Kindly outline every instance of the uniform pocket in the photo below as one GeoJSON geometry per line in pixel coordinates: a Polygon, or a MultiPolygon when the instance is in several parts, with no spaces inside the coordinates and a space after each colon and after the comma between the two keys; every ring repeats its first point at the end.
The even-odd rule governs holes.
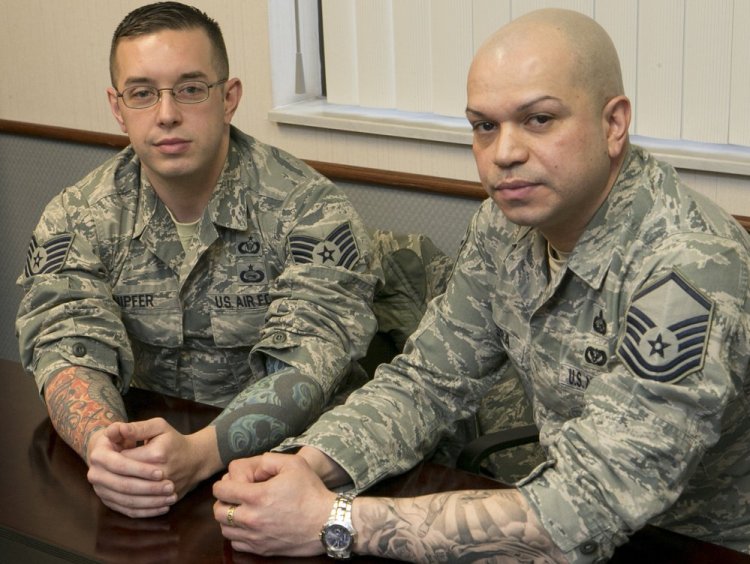
{"type": "Polygon", "coordinates": [[[268,293],[264,292],[256,294],[224,294],[212,296],[210,316],[212,332],[217,347],[231,347],[252,346],[258,341],[260,330],[265,323],[266,314],[270,300],[268,293]]]}
{"type": "Polygon", "coordinates": [[[182,343],[182,310],[178,299],[174,292],[155,292],[149,293],[115,294],[114,299],[120,305],[123,322],[129,335],[136,340],[149,345],[160,347],[179,347],[182,343]]]}

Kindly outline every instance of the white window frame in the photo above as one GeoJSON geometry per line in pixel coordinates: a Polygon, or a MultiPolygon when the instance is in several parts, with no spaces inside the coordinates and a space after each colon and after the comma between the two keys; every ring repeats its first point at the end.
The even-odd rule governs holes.
{"type": "MultiPolygon", "coordinates": [[[[730,121],[735,113],[742,118],[729,124],[730,133],[743,143],[714,143],[649,135],[649,122],[668,110],[657,105],[638,105],[638,99],[647,97],[655,89],[662,91],[678,81],[683,91],[680,96],[687,112],[716,103],[717,89],[729,89],[734,98],[746,94],[750,100],[750,77],[740,62],[750,55],[750,44],[739,37],[720,40],[711,29],[742,28],[741,22],[750,22],[750,3],[732,0],[703,3],[696,0],[667,0],[657,3],[632,1],[621,3],[623,14],[610,10],[599,20],[610,32],[619,50],[635,53],[623,62],[623,71],[635,112],[631,134],[632,141],[679,168],[693,170],[750,176],[750,112],[728,107],[722,118],[730,121]],[[642,26],[654,18],[665,18],[671,16],[684,21],[685,33],[696,32],[707,35],[704,44],[684,46],[681,66],[673,51],[664,56],[663,63],[672,66],[674,77],[664,76],[664,70],[647,68],[660,49],[669,50],[669,46],[653,43],[649,48],[657,53],[647,56],[632,44],[635,38],[605,18],[638,18],[642,26]],[[719,83],[702,90],[701,70],[714,76],[719,83]],[[705,54],[705,42],[719,43],[711,53],[705,54]],[[716,61],[727,61],[719,70],[709,68],[716,61]],[[636,78],[634,67],[639,65],[643,69],[636,78]],[[638,3],[638,10],[631,10],[633,3],[638,3]]],[[[268,119],[274,123],[470,146],[472,138],[470,127],[456,105],[455,85],[432,82],[437,91],[452,90],[452,109],[443,113],[333,102],[322,95],[320,81],[317,0],[269,0],[269,33],[271,42],[274,106],[268,113],[268,119]],[[299,60],[303,61],[307,93],[295,92],[294,83],[299,60]],[[295,3],[301,18],[300,32],[302,55],[297,54],[294,19],[295,3]]],[[[323,23],[344,31],[344,40],[356,42],[357,25],[351,23],[352,11],[358,9],[374,15],[360,31],[362,35],[372,34],[372,28],[385,29],[395,38],[399,33],[399,26],[382,20],[383,9],[392,17],[394,9],[404,16],[440,5],[443,20],[448,13],[458,18],[457,6],[471,15],[468,5],[473,5],[480,14],[490,3],[518,5],[517,0],[324,0],[336,21],[323,23]]],[[[375,93],[389,105],[413,108],[430,107],[423,94],[404,97],[378,69],[357,80],[343,99],[372,99],[359,92],[375,93]]],[[[328,80],[337,76],[329,69],[333,65],[345,67],[349,76],[358,74],[357,49],[339,48],[325,56],[328,80]]],[[[496,26],[475,14],[461,20],[462,25],[474,28],[474,38],[462,38],[462,54],[470,41],[472,51],[496,26]]],[[[702,129],[710,139],[712,124],[705,124],[692,117],[673,126],[677,137],[686,131],[702,129]]],[[[566,6],[590,14],[601,0],[569,0],[566,6]]],[[[383,56],[386,72],[394,72],[392,44],[371,51],[383,56]]],[[[465,61],[452,61],[449,71],[435,74],[466,75],[459,68],[466,65],[465,61]]],[[[542,5],[559,3],[526,1],[524,11],[542,5]]],[[[405,37],[401,30],[402,42],[421,41],[420,30],[414,30],[415,38],[405,37]]],[[[417,80],[423,83],[430,77],[420,76],[417,80]]],[[[672,34],[683,33],[675,27],[672,34]]]]}

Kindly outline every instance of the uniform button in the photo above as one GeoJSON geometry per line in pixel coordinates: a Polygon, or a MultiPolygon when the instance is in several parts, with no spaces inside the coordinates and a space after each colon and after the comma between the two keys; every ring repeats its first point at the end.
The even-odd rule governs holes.
{"type": "Polygon", "coordinates": [[[286,341],[286,334],[282,333],[278,332],[280,333],[275,333],[272,338],[272,341],[277,344],[282,343],[286,341]]]}
{"type": "Polygon", "coordinates": [[[79,357],[84,357],[87,351],[85,345],[81,343],[75,343],[72,350],[74,356],[79,357]]]}
{"type": "Polygon", "coordinates": [[[581,546],[580,550],[582,554],[588,555],[593,553],[597,550],[598,546],[598,544],[594,541],[588,541],[581,546]]]}

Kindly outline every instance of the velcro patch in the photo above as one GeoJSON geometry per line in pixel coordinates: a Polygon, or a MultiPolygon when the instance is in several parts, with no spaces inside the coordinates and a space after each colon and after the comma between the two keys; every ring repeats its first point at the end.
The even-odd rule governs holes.
{"type": "Polygon", "coordinates": [[[310,264],[328,266],[340,266],[349,268],[357,262],[360,256],[350,222],[345,222],[337,227],[323,240],[307,235],[293,235],[289,237],[290,250],[295,264],[310,264]]]}
{"type": "Polygon", "coordinates": [[[26,262],[24,273],[26,277],[39,274],[45,274],[57,272],[62,268],[73,241],[73,235],[70,233],[66,233],[58,235],[39,245],[35,237],[33,235],[27,252],[26,262]]]}
{"type": "Polygon", "coordinates": [[[617,351],[617,355],[628,368],[639,377],[665,383],[673,383],[702,368],[706,350],[713,304],[676,273],[672,273],[639,292],[633,299],[626,316],[626,333],[617,351]]]}

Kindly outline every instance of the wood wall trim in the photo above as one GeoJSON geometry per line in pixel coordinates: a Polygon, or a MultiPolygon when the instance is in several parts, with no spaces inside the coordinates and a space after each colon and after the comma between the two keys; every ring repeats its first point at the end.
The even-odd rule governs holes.
{"type": "Polygon", "coordinates": [[[0,133],[20,135],[85,144],[105,146],[116,148],[123,148],[129,144],[127,136],[121,135],[98,133],[89,131],[15,121],[0,119],[0,133]]]}
{"type": "MultiPolygon", "coordinates": [[[[375,184],[394,188],[414,190],[451,196],[481,200],[485,198],[486,194],[480,183],[408,173],[308,160],[308,164],[326,176],[334,180],[358,183],[375,184]]],[[[86,144],[122,148],[128,145],[128,137],[121,135],[99,133],[82,130],[0,119],[0,133],[21,135],[86,144]]],[[[745,229],[750,232],[750,216],[734,216],[745,229]]]]}
{"type": "MultiPolygon", "coordinates": [[[[332,180],[380,185],[395,188],[406,189],[480,200],[485,198],[486,194],[480,183],[422,175],[317,161],[305,160],[309,165],[332,180]]],[[[93,132],[82,130],[0,119],[0,133],[23,135],[47,139],[118,148],[124,148],[129,142],[127,136],[93,132]]]]}

